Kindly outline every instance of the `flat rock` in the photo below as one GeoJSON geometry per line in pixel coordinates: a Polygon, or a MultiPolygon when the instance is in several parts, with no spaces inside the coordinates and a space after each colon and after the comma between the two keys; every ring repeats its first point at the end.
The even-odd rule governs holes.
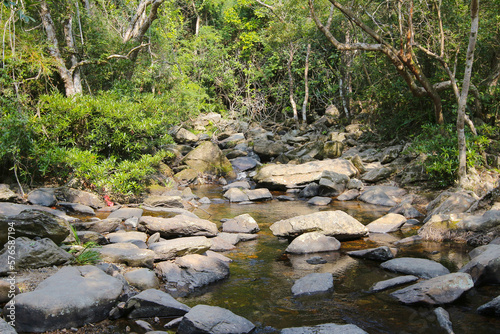
{"type": "Polygon", "coordinates": [[[386,246],[382,246],[380,247],[367,249],[347,252],[347,254],[351,256],[378,261],[386,261],[394,258],[394,255],[390,248],[386,246]]]}
{"type": "Polygon", "coordinates": [[[154,212],[160,214],[164,214],[172,216],[179,215],[183,215],[197,218],[199,217],[195,214],[185,209],[181,208],[176,208],[158,207],[154,207],[143,205],[145,206],[142,206],[143,210],[147,212],[148,211],[154,212]]]}
{"type": "Polygon", "coordinates": [[[77,189],[65,187],[62,187],[57,189],[56,193],[56,197],[61,200],[62,198],[66,202],[76,203],[90,207],[94,209],[98,209],[104,207],[105,205],[104,201],[98,196],[92,193],[85,191],[77,189]]]}
{"type": "Polygon", "coordinates": [[[228,220],[222,224],[222,231],[232,233],[257,233],[260,229],[257,222],[248,214],[243,214],[228,220]]]}
{"type": "Polygon", "coordinates": [[[110,311],[123,290],[123,283],[118,279],[106,274],[101,270],[93,266],[82,266],[80,267],[64,267],[55,274],[40,283],[34,291],[20,294],[16,296],[16,330],[23,332],[42,332],[55,330],[61,328],[80,327],[85,324],[98,322],[107,318],[110,311]]]}
{"type": "Polygon", "coordinates": [[[13,267],[8,265],[8,260],[12,259],[12,255],[9,253],[8,244],[0,251],[0,275],[4,275],[11,271],[16,271],[19,269],[32,269],[64,264],[73,259],[73,256],[59,247],[50,239],[46,238],[38,240],[34,240],[24,237],[15,238],[15,262],[13,267]]]}
{"type": "Polygon", "coordinates": [[[309,327],[300,327],[286,328],[281,330],[281,334],[366,334],[368,333],[357,326],[352,324],[343,325],[333,324],[322,324],[318,325],[309,327]]]}
{"type": "Polygon", "coordinates": [[[74,214],[91,216],[95,216],[95,212],[93,208],[89,206],[77,203],[63,202],[58,202],[58,206],[63,207],[65,210],[74,214]]]}
{"type": "Polygon", "coordinates": [[[494,316],[499,317],[500,315],[500,295],[489,302],[480,306],[477,310],[478,313],[482,315],[489,316],[494,316]]]}
{"type": "Polygon", "coordinates": [[[229,161],[231,162],[231,163],[234,169],[241,171],[245,171],[250,170],[256,167],[259,163],[257,160],[251,157],[238,157],[229,161]]]}
{"type": "Polygon", "coordinates": [[[388,196],[383,190],[376,188],[374,189],[370,189],[365,191],[360,195],[358,199],[364,202],[371,204],[379,205],[384,206],[388,206],[392,207],[398,204],[388,196]]]}
{"type": "Polygon", "coordinates": [[[144,204],[148,206],[157,207],[159,206],[164,207],[171,207],[184,208],[184,206],[182,202],[182,198],[179,196],[172,196],[156,195],[152,195],[144,199],[144,204]]]}
{"type": "Polygon", "coordinates": [[[128,313],[128,318],[138,318],[161,317],[175,317],[184,315],[191,309],[187,306],[177,301],[168,293],[155,289],[147,289],[129,299],[124,306],[125,312],[128,313]]]}
{"type": "Polygon", "coordinates": [[[470,275],[465,273],[452,273],[429,279],[400,290],[391,293],[391,296],[397,299],[402,303],[407,304],[417,304],[421,303],[433,305],[438,305],[451,303],[458,299],[463,293],[474,287],[474,284],[470,275]]]}
{"type": "Polygon", "coordinates": [[[343,201],[348,201],[356,199],[360,195],[360,191],[356,189],[351,189],[344,192],[336,198],[338,199],[336,200],[343,201]]]}
{"type": "Polygon", "coordinates": [[[113,218],[109,219],[99,220],[95,220],[84,222],[78,222],[73,224],[74,228],[78,231],[91,231],[103,234],[104,233],[109,233],[115,231],[121,224],[122,220],[118,218],[113,218]]]}
{"type": "Polygon", "coordinates": [[[187,237],[179,238],[163,241],[158,242],[150,245],[150,249],[155,252],[155,260],[167,260],[172,259],[179,256],[183,256],[189,254],[200,254],[210,249],[212,245],[211,240],[203,236],[195,236],[193,237],[187,237]]]}
{"type": "Polygon", "coordinates": [[[116,244],[105,245],[100,248],[93,249],[100,253],[103,260],[108,262],[117,263],[121,263],[126,264],[133,267],[145,267],[152,268],[155,257],[155,253],[153,251],[146,249],[141,249],[137,246],[131,243],[114,243],[116,244]]]}
{"type": "Polygon", "coordinates": [[[333,200],[329,197],[327,197],[315,196],[308,200],[307,204],[318,206],[325,206],[331,203],[332,201],[333,200]]]}
{"type": "Polygon", "coordinates": [[[242,191],[247,195],[249,200],[252,201],[260,201],[271,200],[273,197],[271,193],[268,189],[264,188],[258,188],[260,189],[246,190],[242,191]]]}
{"type": "Polygon", "coordinates": [[[400,286],[405,284],[412,283],[418,280],[419,278],[413,275],[405,275],[407,276],[402,276],[378,282],[371,287],[369,291],[378,292],[383,291],[391,288],[400,286]]]}
{"type": "Polygon", "coordinates": [[[317,231],[329,236],[333,236],[340,240],[344,240],[360,238],[366,236],[368,232],[367,228],[354,218],[343,211],[338,210],[336,211],[323,211],[301,216],[291,218],[279,221],[269,226],[275,236],[284,237],[293,237],[308,232],[317,231]]]}
{"type": "Polygon", "coordinates": [[[55,189],[53,188],[42,188],[31,191],[30,194],[29,192],[27,199],[31,204],[44,206],[49,207],[53,206],[57,203],[57,199],[55,195],[55,189]]]}
{"type": "Polygon", "coordinates": [[[328,292],[332,290],[334,285],[333,282],[333,275],[330,273],[312,273],[296,281],[292,287],[292,293],[294,297],[309,295],[320,293],[324,293],[328,292]]]}
{"type": "Polygon", "coordinates": [[[401,227],[407,220],[403,215],[393,213],[389,213],[384,216],[370,223],[366,226],[370,233],[387,233],[394,232],[398,231],[401,227]]]}
{"type": "Polygon", "coordinates": [[[119,231],[117,232],[109,233],[107,236],[108,240],[112,243],[123,243],[132,242],[138,240],[144,242],[148,239],[148,235],[146,233],[134,231],[119,231]]]}
{"type": "Polygon", "coordinates": [[[460,272],[467,273],[471,275],[475,285],[488,284],[496,284],[500,283],[500,245],[495,245],[493,244],[483,248],[481,252],[468,263],[460,269],[460,272]]]}
{"type": "Polygon", "coordinates": [[[449,270],[445,267],[439,263],[431,260],[419,258],[415,258],[401,257],[403,258],[398,258],[387,261],[381,264],[381,268],[391,271],[406,274],[414,275],[423,278],[427,279],[448,274],[449,274],[449,270]]]}
{"type": "Polygon", "coordinates": [[[202,305],[197,305],[190,310],[183,318],[178,328],[177,333],[182,334],[208,333],[215,334],[237,334],[250,333],[255,327],[251,322],[244,318],[233,313],[229,310],[214,306],[202,305]]]}
{"type": "Polygon", "coordinates": [[[242,202],[249,201],[248,195],[245,194],[241,189],[237,188],[229,188],[223,195],[223,197],[227,199],[231,202],[242,202]]]}
{"type": "Polygon", "coordinates": [[[327,236],[319,232],[308,232],[310,233],[305,233],[299,236],[292,241],[285,251],[289,253],[300,254],[319,252],[335,251],[341,248],[341,244],[335,237],[327,236]]]}
{"type": "Polygon", "coordinates": [[[113,218],[119,218],[123,220],[129,219],[130,218],[134,218],[134,217],[139,219],[142,215],[143,213],[143,209],[139,208],[121,208],[115,211],[114,211],[107,217],[108,219],[113,218]]]}
{"type": "Polygon", "coordinates": [[[0,215],[6,216],[8,217],[12,217],[16,216],[20,214],[24,211],[39,211],[46,212],[50,214],[54,215],[66,221],[71,222],[77,221],[78,219],[67,215],[65,212],[47,207],[39,205],[30,205],[18,204],[12,203],[0,202],[0,215]]]}
{"type": "Polygon", "coordinates": [[[159,287],[159,281],[156,275],[153,271],[146,268],[139,269],[133,270],[125,273],[124,276],[128,283],[134,287],[140,290],[155,289],[159,287]]]}
{"type": "Polygon", "coordinates": [[[212,237],[218,234],[217,225],[207,220],[182,214],[171,218],[166,218],[147,216],[143,216],[139,221],[139,225],[138,230],[147,231],[150,233],[154,233],[158,232],[164,238],[166,238],[196,236],[201,236],[212,237]]]}
{"type": "Polygon", "coordinates": [[[226,191],[232,188],[246,189],[250,189],[251,187],[250,183],[248,181],[244,180],[242,181],[236,181],[223,186],[223,190],[226,191]]]}

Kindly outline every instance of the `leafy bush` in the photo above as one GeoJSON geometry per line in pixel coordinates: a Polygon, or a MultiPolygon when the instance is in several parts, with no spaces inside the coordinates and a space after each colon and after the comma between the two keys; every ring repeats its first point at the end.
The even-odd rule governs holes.
{"type": "MultiPolygon", "coordinates": [[[[424,163],[426,170],[432,180],[439,186],[448,186],[453,184],[455,180],[458,167],[458,141],[455,127],[451,124],[440,126],[433,124],[424,124],[421,133],[415,137],[409,151],[419,154],[425,154],[426,156],[424,163]]],[[[481,154],[488,143],[489,139],[483,135],[474,136],[467,128],[466,133],[466,140],[467,150],[466,154],[468,167],[479,166],[483,164],[482,156],[481,154]]]]}

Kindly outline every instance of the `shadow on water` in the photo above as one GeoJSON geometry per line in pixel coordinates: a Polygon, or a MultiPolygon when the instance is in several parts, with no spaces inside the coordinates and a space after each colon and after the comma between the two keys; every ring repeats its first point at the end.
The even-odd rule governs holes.
{"type": "MultiPolygon", "coordinates": [[[[420,306],[410,307],[397,303],[388,295],[395,289],[375,294],[369,292],[370,287],[376,282],[398,276],[379,268],[379,263],[351,258],[344,253],[349,250],[376,247],[405,236],[401,235],[381,237],[371,239],[343,242],[341,251],[303,255],[284,254],[288,241],[274,237],[269,229],[270,225],[279,220],[323,210],[342,210],[366,224],[388,212],[387,208],[355,202],[334,202],[326,207],[309,206],[305,201],[280,202],[274,200],[266,202],[241,205],[232,203],[212,204],[194,212],[199,216],[218,223],[222,218],[231,218],[248,212],[258,223],[261,229],[258,240],[239,243],[236,250],[224,254],[233,260],[230,269],[231,274],[228,279],[205,288],[196,294],[180,300],[188,305],[205,304],[227,308],[253,322],[258,328],[257,332],[269,332],[269,327],[277,329],[326,323],[353,323],[370,333],[445,333],[438,324],[432,307],[420,306]],[[327,294],[298,298],[291,297],[291,288],[295,280],[313,272],[328,272],[334,275],[334,292],[327,294]],[[312,256],[322,256],[328,262],[318,265],[309,264],[305,261],[312,256]]],[[[471,333],[478,334],[500,333],[500,323],[498,319],[482,317],[475,313],[476,308],[500,294],[499,286],[490,286],[472,290],[452,305],[443,306],[449,313],[456,333],[471,333]]],[[[423,257],[440,262],[452,271],[456,271],[468,261],[466,253],[469,249],[463,244],[425,242],[400,249],[398,256],[423,257]]],[[[220,198],[221,188],[203,187],[193,190],[199,197],[220,198]]]]}

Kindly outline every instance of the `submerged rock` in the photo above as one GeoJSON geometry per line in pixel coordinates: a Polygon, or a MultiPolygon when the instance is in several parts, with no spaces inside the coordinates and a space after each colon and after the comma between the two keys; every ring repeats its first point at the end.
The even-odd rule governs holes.
{"type": "Polygon", "coordinates": [[[172,317],[185,315],[191,309],[187,306],[177,301],[169,294],[159,290],[153,289],[148,289],[128,299],[124,307],[125,313],[128,313],[128,318],[138,318],[161,317],[172,317]]]}
{"type": "Polygon", "coordinates": [[[328,292],[332,290],[334,285],[333,282],[333,275],[330,273],[312,273],[296,281],[292,287],[292,293],[294,297],[309,295],[328,292]]]}
{"type": "Polygon", "coordinates": [[[355,325],[349,324],[345,325],[331,324],[323,324],[315,326],[307,327],[300,327],[286,328],[281,330],[281,334],[366,334],[368,333],[355,325]]]}
{"type": "Polygon", "coordinates": [[[489,302],[480,306],[477,310],[478,313],[482,315],[500,317],[500,295],[489,302]]]}
{"type": "Polygon", "coordinates": [[[450,273],[449,270],[439,263],[431,260],[419,258],[411,258],[406,257],[402,258],[398,258],[387,261],[381,264],[381,268],[395,272],[406,274],[414,275],[426,279],[448,274],[450,273]]]}
{"type": "Polygon", "coordinates": [[[371,287],[369,291],[378,292],[383,291],[391,288],[410,283],[417,281],[419,278],[413,275],[405,275],[407,276],[402,276],[391,279],[378,282],[371,287]]]}
{"type": "Polygon", "coordinates": [[[394,258],[394,255],[390,248],[386,246],[382,246],[382,247],[360,250],[347,252],[347,254],[354,257],[358,257],[372,260],[381,261],[386,261],[394,258]]]}

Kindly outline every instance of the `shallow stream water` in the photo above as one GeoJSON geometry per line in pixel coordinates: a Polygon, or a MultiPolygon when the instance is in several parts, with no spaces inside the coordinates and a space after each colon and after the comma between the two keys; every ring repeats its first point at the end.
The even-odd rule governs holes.
{"type": "MultiPolygon", "coordinates": [[[[310,206],[304,201],[281,202],[273,200],[266,202],[243,205],[231,203],[215,204],[200,207],[194,211],[199,217],[218,223],[223,218],[231,218],[248,212],[258,223],[261,229],[257,240],[239,243],[236,250],[224,254],[233,260],[230,266],[230,278],[209,286],[195,294],[180,300],[190,306],[201,304],[224,307],[252,321],[257,327],[257,333],[268,333],[282,328],[333,323],[341,324],[350,323],[357,325],[369,333],[445,333],[438,324],[432,307],[422,306],[411,307],[400,304],[388,296],[394,289],[374,294],[368,291],[375,282],[399,276],[379,268],[379,262],[352,258],[344,253],[348,251],[386,245],[395,240],[416,233],[415,229],[396,235],[379,235],[363,240],[343,242],[340,251],[302,255],[284,254],[289,241],[274,237],[269,229],[270,225],[279,220],[323,210],[342,210],[366,224],[388,212],[387,208],[364,204],[360,202],[335,202],[325,207],[310,206]],[[297,298],[291,297],[291,288],[295,280],[314,272],[328,272],[334,275],[334,292],[327,294],[297,298]],[[327,260],[327,264],[313,265],[306,263],[307,258],[319,255],[327,260]]],[[[455,333],[469,333],[480,334],[500,333],[500,320],[475,314],[476,308],[500,294],[500,286],[487,286],[470,290],[459,301],[443,307],[449,312],[455,333]]],[[[468,262],[467,252],[471,249],[463,244],[424,242],[412,246],[400,248],[398,256],[422,257],[440,262],[453,272],[468,262]]],[[[204,186],[192,190],[199,197],[221,198],[221,188],[204,186]]]]}

